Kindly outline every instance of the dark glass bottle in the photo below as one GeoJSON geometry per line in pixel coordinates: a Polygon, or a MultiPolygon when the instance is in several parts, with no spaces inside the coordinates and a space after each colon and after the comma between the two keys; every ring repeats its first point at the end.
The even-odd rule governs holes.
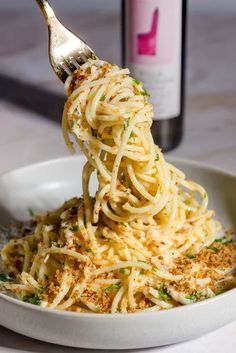
{"type": "Polygon", "coordinates": [[[143,82],[150,95],[150,99],[154,107],[154,116],[152,128],[152,132],[155,143],[159,145],[164,151],[168,151],[174,148],[180,143],[183,133],[184,100],[185,54],[186,30],[186,20],[187,0],[122,0],[122,62],[124,67],[129,67],[133,76],[143,82]]]}

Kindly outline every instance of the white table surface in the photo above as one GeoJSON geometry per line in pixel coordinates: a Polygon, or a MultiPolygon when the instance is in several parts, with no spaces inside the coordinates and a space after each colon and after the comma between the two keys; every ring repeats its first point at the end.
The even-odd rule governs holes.
{"type": "MultiPolygon", "coordinates": [[[[236,172],[236,48],[235,44],[236,22],[236,14],[207,14],[203,15],[193,14],[189,18],[187,90],[186,124],[185,137],[181,146],[170,154],[176,156],[199,160],[236,172]]],[[[10,101],[0,100],[0,173],[31,163],[46,159],[68,155],[61,133],[60,125],[51,120],[14,105],[10,101]]],[[[15,76],[20,79],[40,86],[55,92],[63,93],[63,88],[58,82],[50,70],[46,55],[46,35],[43,23],[39,16],[31,13],[27,14],[12,11],[1,12],[0,17],[2,29],[4,43],[0,46],[0,86],[1,84],[1,74],[15,76]],[[6,31],[9,27],[14,29],[10,32],[6,31]]],[[[78,15],[70,13],[65,14],[64,18],[68,25],[75,30],[79,29],[99,55],[119,64],[119,23],[117,14],[97,12],[96,14],[86,13],[78,20],[78,15]]],[[[185,353],[236,353],[236,321],[216,331],[194,340],[176,345],[147,350],[147,352],[185,353]]],[[[64,348],[36,341],[22,336],[0,327],[0,353],[11,352],[58,352],[85,352],[81,349],[64,348]]],[[[18,95],[16,90],[12,95],[18,95]]]]}

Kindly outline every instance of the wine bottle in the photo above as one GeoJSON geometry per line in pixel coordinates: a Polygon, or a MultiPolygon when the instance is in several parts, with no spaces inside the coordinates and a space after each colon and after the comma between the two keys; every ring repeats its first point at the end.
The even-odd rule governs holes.
{"type": "Polygon", "coordinates": [[[181,141],[183,133],[184,98],[185,49],[186,27],[186,14],[187,0],[122,0],[122,61],[124,67],[129,67],[133,77],[143,82],[150,95],[150,100],[154,107],[154,116],[152,128],[152,132],[155,143],[159,145],[164,151],[168,151],[176,147],[181,141]]]}

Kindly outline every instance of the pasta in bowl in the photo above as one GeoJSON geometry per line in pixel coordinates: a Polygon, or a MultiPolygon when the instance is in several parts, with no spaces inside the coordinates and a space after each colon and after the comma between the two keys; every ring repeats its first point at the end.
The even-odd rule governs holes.
{"type": "MultiPolygon", "coordinates": [[[[22,334],[48,342],[77,347],[108,349],[122,349],[148,347],[174,343],[194,338],[235,320],[236,289],[231,289],[222,294],[197,302],[192,305],[180,305],[169,310],[138,312],[125,314],[121,313],[112,314],[83,312],[73,312],[69,310],[54,310],[37,305],[32,305],[12,297],[11,293],[0,294],[0,324],[22,334]]],[[[82,176],[82,166],[86,160],[81,156],[53,160],[23,168],[0,176],[0,224],[6,227],[8,219],[13,218],[19,221],[25,221],[31,217],[29,213],[41,214],[45,209],[52,210],[59,207],[64,201],[82,193],[82,189],[77,180],[82,176]]],[[[172,163],[187,174],[190,178],[194,178],[207,188],[209,196],[209,208],[214,207],[216,214],[227,228],[235,226],[236,195],[233,191],[236,185],[236,176],[194,162],[172,159],[167,161],[172,163]]],[[[93,196],[97,189],[95,173],[91,177],[90,191],[93,196]]],[[[114,289],[114,294],[118,289],[114,289]]]]}

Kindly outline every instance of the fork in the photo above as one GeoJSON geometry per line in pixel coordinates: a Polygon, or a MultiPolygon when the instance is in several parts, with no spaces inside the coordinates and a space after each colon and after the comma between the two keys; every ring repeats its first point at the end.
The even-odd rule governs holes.
{"type": "Polygon", "coordinates": [[[82,39],[78,37],[65,27],[61,23],[56,17],[52,8],[47,0],[36,0],[43,14],[47,24],[48,25],[49,43],[48,49],[50,62],[53,69],[56,74],[63,83],[66,79],[76,69],[81,65],[88,61],[88,59],[97,59],[97,57],[93,51],[82,39]]]}

